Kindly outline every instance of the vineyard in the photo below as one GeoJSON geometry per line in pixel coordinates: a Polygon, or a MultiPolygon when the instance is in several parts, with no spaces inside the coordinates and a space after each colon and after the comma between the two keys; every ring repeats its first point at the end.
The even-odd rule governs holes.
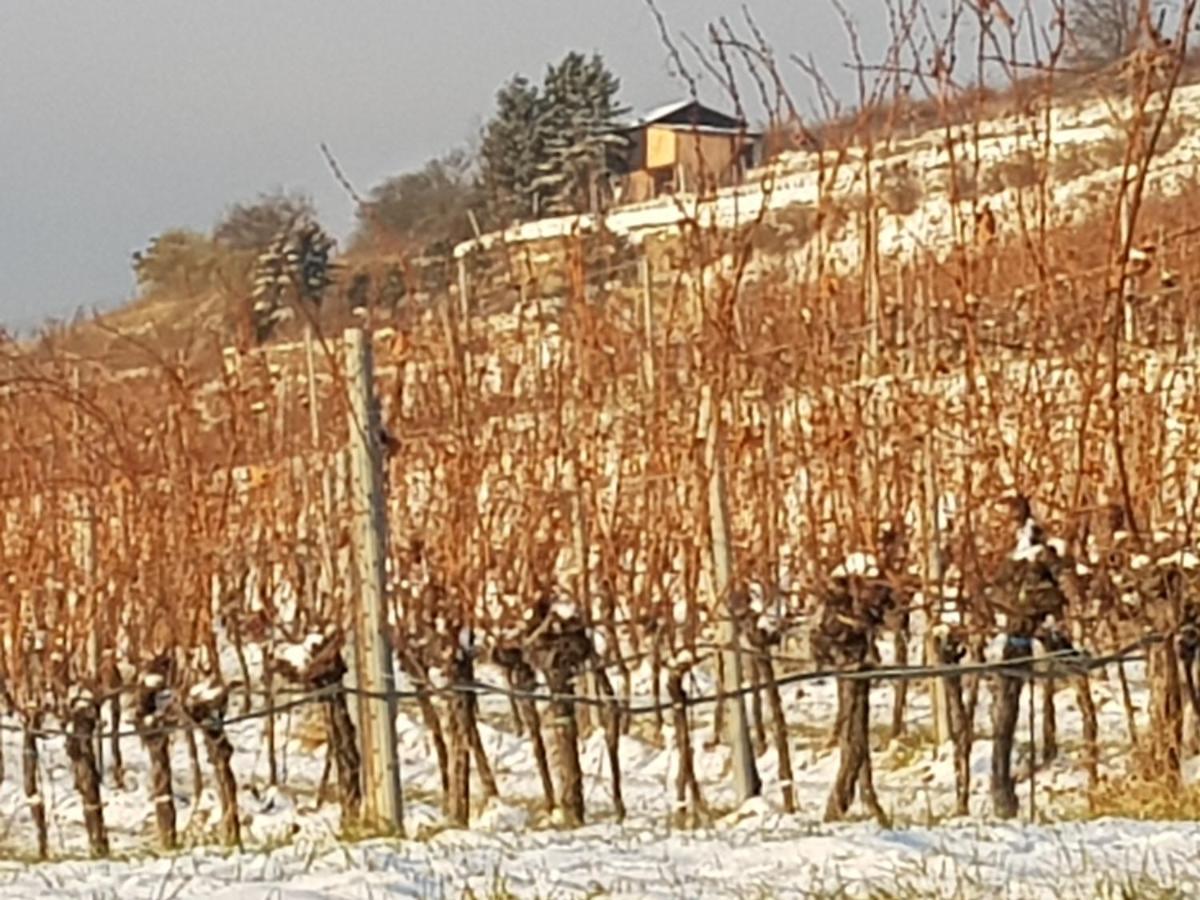
{"type": "Polygon", "coordinates": [[[93,865],[143,892],[213,892],[244,879],[264,884],[359,868],[379,890],[500,896],[546,891],[651,894],[800,890],[820,895],[917,896],[936,881],[947,897],[1014,889],[1006,856],[1026,851],[1031,896],[1069,874],[1080,897],[1195,879],[1195,830],[1180,822],[1150,832],[1123,820],[1194,820],[1200,807],[1193,779],[1200,744],[1200,456],[1199,185],[1187,179],[1156,193],[1158,152],[1183,58],[1168,54],[1128,73],[1123,158],[1111,196],[1067,210],[1056,188],[1050,93],[1028,105],[1021,165],[987,191],[957,183],[960,166],[980,168],[979,132],[948,119],[934,135],[951,176],[943,200],[952,239],[883,254],[881,230],[903,231],[901,159],[869,124],[818,156],[822,190],[813,208],[790,218],[760,202],[753,220],[730,229],[695,217],[653,241],[582,229],[527,245],[482,242],[462,257],[457,279],[398,305],[367,303],[344,334],[297,293],[290,307],[303,341],[227,347],[219,361],[166,352],[135,336],[117,336],[121,361],[73,352],[62,334],[4,346],[0,360],[0,705],[0,847],[15,860],[45,862],[42,889],[81,892],[93,865]],[[1102,861],[1070,859],[1072,839],[1108,842],[1102,861]],[[856,242],[853,271],[834,271],[827,249],[856,242]],[[837,871],[838,841],[866,847],[837,871]],[[1152,837],[1168,861],[1160,872],[1142,851],[1152,837]],[[715,853],[734,875],[702,875],[715,853]],[[154,855],[141,873],[120,866],[154,855]]]}

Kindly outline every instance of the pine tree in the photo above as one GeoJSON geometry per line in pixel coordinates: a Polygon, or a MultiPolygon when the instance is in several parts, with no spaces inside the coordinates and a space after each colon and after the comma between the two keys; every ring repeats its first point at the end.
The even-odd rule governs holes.
{"type": "Polygon", "coordinates": [[[598,53],[590,58],[573,51],[557,64],[549,66],[540,90],[521,75],[514,78],[497,93],[497,111],[485,129],[480,154],[482,186],[493,203],[495,215],[501,221],[591,209],[605,189],[609,175],[620,170],[626,141],[619,131],[619,119],[629,111],[617,104],[620,80],[607,69],[598,53]]]}
{"type": "Polygon", "coordinates": [[[537,191],[534,185],[544,153],[544,107],[538,89],[522,76],[516,76],[497,92],[496,113],[485,128],[480,153],[482,187],[493,204],[495,218],[502,223],[538,215],[540,211],[537,191]]]}
{"type": "Polygon", "coordinates": [[[257,343],[262,343],[271,337],[277,325],[291,317],[292,309],[288,304],[289,298],[318,307],[325,291],[332,283],[340,264],[330,259],[336,242],[314,221],[304,220],[279,232],[271,243],[256,258],[253,276],[253,288],[251,296],[251,315],[257,343]]]}
{"type": "Polygon", "coordinates": [[[546,211],[561,213],[596,209],[610,174],[619,171],[627,140],[619,131],[619,119],[630,110],[619,106],[616,98],[620,88],[620,81],[605,65],[598,53],[589,58],[572,51],[558,65],[548,68],[543,89],[545,143],[534,188],[545,196],[546,211]]]}

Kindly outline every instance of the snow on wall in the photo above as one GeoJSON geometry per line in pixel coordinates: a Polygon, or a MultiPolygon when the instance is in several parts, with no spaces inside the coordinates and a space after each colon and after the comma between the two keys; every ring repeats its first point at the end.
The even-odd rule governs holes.
{"type": "MultiPolygon", "coordinates": [[[[732,228],[755,222],[765,205],[770,210],[816,203],[824,191],[830,197],[851,195],[863,182],[862,152],[852,149],[823,192],[819,157],[812,153],[787,153],[768,167],[750,172],[745,185],[718,190],[713,199],[701,201],[693,194],[681,194],[614,209],[604,217],[604,228],[638,242],[651,233],[675,231],[685,220],[693,219],[702,227],[732,228]]],[[[951,161],[943,130],[937,129],[904,142],[896,153],[878,155],[874,162],[877,172],[901,162],[922,181],[926,199],[909,215],[886,215],[880,230],[881,251],[896,255],[946,243],[953,237],[949,202],[944,192],[936,190],[937,177],[948,170],[951,161]]],[[[1051,142],[1055,152],[1124,138],[1112,115],[1126,104],[1096,99],[1085,104],[1055,108],[1050,115],[1051,142]]],[[[453,252],[456,258],[500,245],[562,238],[596,229],[596,217],[584,214],[549,218],[521,224],[459,244],[453,252]]],[[[1028,120],[1009,116],[981,124],[978,154],[983,167],[1010,159],[1022,150],[1039,150],[1045,138],[1033,133],[1028,120]]],[[[1185,168],[1192,175],[1200,149],[1200,130],[1185,128],[1179,141],[1159,155],[1155,164],[1158,191],[1169,195],[1182,189],[1185,168]]],[[[1118,165],[1050,185],[1056,207],[1080,209],[1091,188],[1111,183],[1120,175],[1118,165]]],[[[1200,85],[1187,85],[1176,91],[1171,112],[1176,122],[1186,123],[1200,116],[1200,85]]],[[[855,264],[860,237],[849,228],[829,251],[845,265],[855,264]]],[[[956,127],[955,159],[974,156],[970,128],[956,127]]],[[[1011,191],[994,194],[998,212],[1014,204],[1011,191]]]]}

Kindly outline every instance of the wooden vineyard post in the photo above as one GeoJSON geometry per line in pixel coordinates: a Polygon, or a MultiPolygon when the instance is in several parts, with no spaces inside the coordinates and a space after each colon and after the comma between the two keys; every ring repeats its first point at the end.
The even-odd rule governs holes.
{"type": "MultiPolygon", "coordinates": [[[[345,551],[335,546],[331,571],[331,582],[334,594],[345,598],[351,605],[346,608],[341,602],[336,606],[341,622],[350,621],[349,634],[357,633],[356,605],[352,598],[357,596],[357,572],[354,566],[355,547],[348,547],[345,551]]],[[[342,682],[351,695],[348,701],[349,715],[358,735],[362,736],[362,710],[365,700],[357,691],[362,687],[359,660],[360,656],[357,640],[347,640],[343,652],[347,669],[342,682]]],[[[349,508],[349,465],[350,447],[337,451],[333,458],[331,494],[331,527],[349,508]]]]}
{"type": "Polygon", "coordinates": [[[726,737],[732,750],[732,770],[739,803],[761,794],[761,784],[752,747],[742,686],[742,659],[739,647],[740,637],[729,597],[733,586],[733,565],[720,424],[721,409],[714,400],[711,389],[706,386],[702,391],[700,417],[706,428],[706,464],[709,482],[708,502],[713,560],[714,588],[722,618],[720,637],[722,661],[722,701],[726,706],[726,737]]]}
{"type": "MultiPolygon", "coordinates": [[[[928,430],[925,436],[922,457],[925,486],[925,512],[921,519],[925,524],[925,584],[927,612],[926,619],[926,665],[937,666],[942,664],[943,658],[941,647],[943,639],[937,632],[943,599],[944,581],[940,556],[942,541],[938,489],[934,470],[933,437],[928,430]]],[[[935,676],[930,683],[936,745],[941,746],[950,738],[949,715],[946,679],[935,676]]]]}
{"type": "Polygon", "coordinates": [[[459,256],[457,263],[457,271],[459,295],[459,313],[461,318],[465,321],[468,316],[470,311],[469,300],[469,282],[465,256],[459,256]]]}
{"type": "Polygon", "coordinates": [[[387,543],[386,509],[383,494],[379,415],[373,386],[373,364],[370,340],[361,328],[345,331],[346,369],[348,374],[351,483],[355,561],[358,573],[354,607],[356,658],[361,688],[369,694],[360,705],[362,720],[360,729],[364,778],[364,824],[380,831],[403,832],[403,811],[395,725],[397,702],[394,694],[396,686],[388,631],[385,562],[387,543]]]}
{"type": "MultiPolygon", "coordinates": [[[[82,493],[73,497],[73,526],[78,567],[82,575],[83,608],[86,626],[88,630],[88,670],[99,687],[101,681],[102,650],[101,646],[100,605],[96,596],[97,584],[95,569],[95,521],[91,503],[82,493]]],[[[104,748],[103,728],[97,727],[94,736],[96,764],[103,768],[104,748]]],[[[119,730],[119,722],[113,722],[113,730],[119,730]]]]}
{"type": "Polygon", "coordinates": [[[648,256],[643,255],[639,261],[639,269],[642,297],[642,324],[644,335],[643,367],[644,389],[648,395],[653,395],[655,388],[655,371],[653,345],[653,286],[651,264],[648,256]]]}
{"type": "MultiPolygon", "coordinates": [[[[73,495],[72,519],[75,542],[76,563],[83,582],[81,589],[84,596],[84,607],[86,626],[88,630],[88,660],[90,672],[98,687],[101,681],[101,632],[99,614],[100,605],[96,594],[97,590],[95,540],[95,518],[90,500],[83,492],[73,495]]],[[[82,387],[80,366],[76,365],[72,371],[72,385],[75,402],[72,408],[72,431],[77,456],[80,451],[82,425],[78,405],[82,387]]],[[[94,741],[97,764],[103,769],[103,728],[96,728],[94,741]]],[[[113,722],[113,731],[119,730],[119,722],[113,722]]]]}

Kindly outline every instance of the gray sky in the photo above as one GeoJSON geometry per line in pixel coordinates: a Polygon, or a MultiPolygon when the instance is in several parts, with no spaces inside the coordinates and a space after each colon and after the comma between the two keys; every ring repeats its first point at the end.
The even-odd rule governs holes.
{"type": "MultiPolygon", "coordinates": [[[[571,49],[600,51],[623,81],[623,100],[639,110],[684,95],[683,85],[672,79],[657,27],[642,0],[155,0],[0,0],[0,322],[20,328],[82,308],[114,306],[133,292],[129,254],[168,226],[210,227],[228,204],[278,186],[313,195],[326,227],[344,239],[353,224],[353,205],[331,178],[317,147],[326,140],[360,191],[472,137],[489,113],[497,86],[518,71],[539,78],[546,64],[571,49]]],[[[847,57],[847,43],[831,6],[823,0],[749,0],[760,25],[779,52],[813,53],[831,71],[847,57]]],[[[698,36],[719,15],[740,16],[740,3],[715,0],[659,0],[673,30],[698,36]]],[[[849,0],[867,38],[881,39],[880,0],[849,0]]],[[[789,65],[795,87],[804,95],[803,78],[789,65]]]]}

